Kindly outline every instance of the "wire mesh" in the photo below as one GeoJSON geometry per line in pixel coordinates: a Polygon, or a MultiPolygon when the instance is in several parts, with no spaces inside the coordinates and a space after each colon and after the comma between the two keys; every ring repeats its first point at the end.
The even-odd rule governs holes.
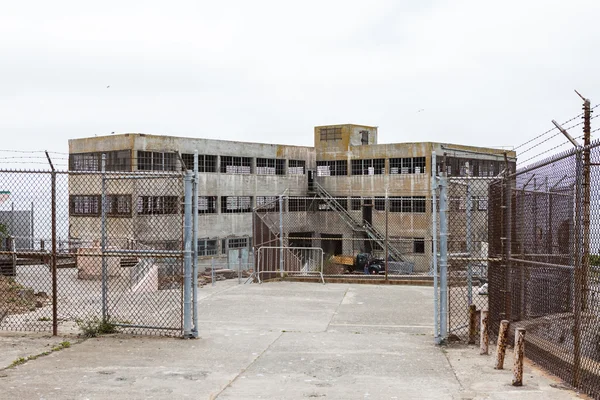
{"type": "MultiPolygon", "coordinates": [[[[321,248],[324,254],[323,275],[327,277],[371,279],[402,278],[431,275],[432,251],[431,218],[431,196],[425,192],[417,192],[407,196],[372,197],[358,196],[332,196],[317,185],[317,192],[311,196],[287,196],[277,197],[255,208],[253,214],[253,234],[256,249],[262,247],[321,248]]],[[[262,270],[278,270],[279,257],[270,257],[271,265],[261,265],[262,270]]]]}
{"type": "Polygon", "coordinates": [[[488,309],[488,271],[490,266],[496,259],[488,254],[491,234],[488,229],[490,200],[495,199],[490,194],[491,189],[497,180],[493,178],[476,178],[467,176],[449,178],[447,189],[448,203],[447,217],[448,223],[447,242],[448,260],[447,271],[448,293],[448,331],[452,339],[467,340],[469,335],[470,306],[475,305],[478,310],[488,309]]]}
{"type": "Polygon", "coordinates": [[[597,398],[600,394],[600,305],[598,294],[600,285],[600,224],[600,204],[598,196],[600,153],[600,142],[596,141],[586,148],[573,149],[537,163],[511,175],[490,191],[498,200],[491,207],[490,229],[497,237],[490,242],[490,257],[502,259],[490,265],[489,287],[491,334],[497,331],[500,320],[507,319],[513,326],[526,328],[527,357],[574,386],[597,398]]]}
{"type": "Polygon", "coordinates": [[[0,186],[5,193],[4,200],[0,206],[0,226],[2,241],[0,256],[0,329],[38,331],[77,330],[86,325],[102,322],[132,333],[177,335],[181,333],[182,317],[182,177],[179,173],[147,173],[111,172],[104,174],[96,172],[28,172],[3,169],[0,173],[0,186]],[[56,285],[52,284],[55,272],[56,285]]]}

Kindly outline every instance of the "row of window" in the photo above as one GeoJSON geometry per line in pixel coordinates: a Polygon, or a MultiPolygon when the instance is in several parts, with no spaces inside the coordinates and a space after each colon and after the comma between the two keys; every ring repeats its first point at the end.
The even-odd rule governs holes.
{"type": "MultiPolygon", "coordinates": [[[[262,175],[304,175],[306,171],[306,160],[294,160],[263,158],[256,158],[256,162],[253,166],[253,158],[249,157],[206,155],[198,155],[198,172],[214,173],[218,172],[232,174],[250,174],[254,173],[262,175]]],[[[141,171],[177,171],[177,153],[171,152],[137,151],[137,169],[141,171]]],[[[76,171],[102,171],[102,153],[80,153],[70,155],[70,169],[76,171]]],[[[105,171],[132,171],[131,152],[127,150],[106,152],[105,171]]],[[[194,166],[194,154],[183,153],[181,157],[185,168],[192,170],[194,166]]]]}
{"type": "MultiPolygon", "coordinates": [[[[410,157],[406,158],[392,158],[388,159],[390,175],[403,174],[421,174],[425,173],[426,157],[410,157]]],[[[377,175],[386,174],[386,158],[378,159],[355,159],[350,161],[350,175],[377,175]]],[[[348,164],[346,160],[333,160],[331,161],[317,161],[317,176],[343,176],[348,175],[348,164]]]]}
{"type": "MultiPolygon", "coordinates": [[[[306,161],[264,158],[257,158],[253,166],[253,158],[249,157],[206,155],[198,155],[198,172],[237,174],[282,175],[304,175],[306,171],[306,161]]],[[[166,152],[137,151],[137,168],[141,171],[175,171],[177,167],[177,153],[166,152]]],[[[407,158],[389,158],[389,174],[418,174],[425,173],[425,157],[411,157],[407,158]]],[[[351,160],[350,175],[377,175],[386,173],[386,159],[363,159],[351,160]]],[[[70,154],[70,169],[78,171],[101,171],[101,153],[70,154]]],[[[130,151],[118,151],[106,152],[106,162],[105,167],[107,171],[130,171],[132,167],[130,151]]],[[[317,161],[317,176],[339,176],[348,175],[348,160],[335,160],[333,161],[317,161]]],[[[181,157],[186,169],[194,169],[194,155],[185,153],[181,157]]]]}
{"type": "MultiPolygon", "coordinates": [[[[252,248],[252,237],[233,237],[231,238],[227,238],[221,239],[221,254],[227,254],[228,250],[235,249],[252,248]]],[[[198,240],[198,256],[213,256],[219,254],[219,240],[215,238],[203,238],[198,240]]]]}
{"type": "MultiPolygon", "coordinates": [[[[221,214],[251,212],[254,205],[253,196],[219,196],[198,196],[198,213],[203,214],[216,214],[220,208],[221,214]]],[[[141,215],[152,215],[175,214],[180,213],[181,199],[177,196],[138,196],[136,203],[136,214],[141,215]]],[[[70,195],[70,215],[79,216],[99,216],[101,212],[101,195],[70,195]]],[[[425,196],[394,196],[388,198],[390,212],[414,213],[425,213],[427,208],[425,196]]],[[[287,210],[292,212],[311,211],[332,211],[336,208],[326,201],[320,198],[288,197],[285,202],[287,210]]],[[[131,195],[106,195],[106,202],[107,206],[106,213],[110,216],[131,216],[133,209],[131,195]]],[[[363,206],[372,205],[376,211],[385,211],[385,197],[366,198],[358,197],[352,197],[349,204],[347,197],[334,199],[343,209],[355,211],[361,210],[363,206]]],[[[266,211],[279,211],[279,196],[256,196],[256,205],[266,211]]],[[[464,202],[454,201],[450,199],[450,210],[463,209],[464,202]]],[[[479,199],[477,208],[482,209],[487,209],[487,199],[479,199]]]]}
{"type": "MultiPolygon", "coordinates": [[[[500,161],[474,159],[451,157],[446,158],[446,171],[449,176],[463,176],[486,177],[493,177],[498,175],[504,167],[504,162],[500,161]]],[[[437,170],[438,174],[441,170],[441,161],[438,157],[437,170]]]]}

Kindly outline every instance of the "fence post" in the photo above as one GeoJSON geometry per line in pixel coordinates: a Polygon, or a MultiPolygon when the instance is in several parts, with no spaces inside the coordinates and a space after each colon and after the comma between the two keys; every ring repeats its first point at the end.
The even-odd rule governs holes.
{"type": "Polygon", "coordinates": [[[511,270],[512,244],[512,184],[509,177],[510,171],[506,152],[505,154],[506,170],[506,175],[504,178],[504,202],[503,206],[504,210],[504,216],[503,220],[504,226],[504,259],[505,265],[504,288],[504,318],[510,321],[512,312],[511,311],[511,299],[510,282],[511,270]]]}
{"type": "Polygon", "coordinates": [[[433,276],[434,286],[434,339],[436,344],[440,344],[439,303],[438,283],[437,244],[437,191],[438,187],[437,172],[437,163],[436,154],[434,150],[431,157],[431,167],[432,177],[431,181],[432,201],[432,266],[431,271],[433,276]]]}
{"type": "Polygon", "coordinates": [[[280,236],[279,240],[280,244],[280,253],[279,257],[280,271],[281,278],[285,277],[284,276],[284,242],[283,237],[284,239],[283,222],[283,195],[279,195],[279,230],[280,236]]]}
{"type": "Polygon", "coordinates": [[[473,273],[471,260],[472,256],[472,198],[471,183],[469,179],[469,172],[467,169],[466,192],[466,248],[468,255],[469,259],[467,263],[467,292],[468,302],[469,306],[473,302],[472,297],[473,286],[472,283],[473,279],[472,278],[473,273]]]}
{"type": "Polygon", "coordinates": [[[56,232],[56,172],[47,150],[45,153],[51,168],[51,212],[51,230],[52,252],[51,258],[52,262],[51,271],[52,269],[52,314],[53,336],[57,336],[58,334],[57,295],[57,275],[56,232]]]}
{"type": "Polygon", "coordinates": [[[447,239],[448,235],[448,220],[447,215],[448,211],[447,198],[448,200],[447,185],[447,179],[446,172],[442,171],[439,177],[440,191],[440,261],[439,265],[440,271],[440,341],[443,342],[448,338],[448,323],[447,321],[448,305],[447,263],[448,247],[447,239]]]}
{"type": "Polygon", "coordinates": [[[500,325],[498,337],[496,356],[496,360],[495,369],[503,369],[504,362],[506,349],[506,344],[508,335],[509,321],[507,320],[502,320],[500,325]]]}
{"type": "Polygon", "coordinates": [[[192,305],[193,309],[192,318],[192,336],[197,339],[198,335],[198,301],[197,297],[198,283],[198,200],[198,191],[199,177],[198,172],[199,168],[198,161],[198,151],[194,150],[194,167],[193,190],[192,207],[193,211],[192,232],[193,258],[192,256],[192,305]]]}
{"type": "Polygon", "coordinates": [[[184,285],[183,289],[184,301],[184,305],[183,309],[184,313],[183,324],[184,329],[183,336],[184,338],[188,338],[192,337],[191,299],[192,251],[192,171],[185,171],[184,180],[184,260],[184,285]]]}
{"type": "Polygon", "coordinates": [[[523,382],[523,364],[525,341],[524,339],[526,331],[525,328],[516,328],[515,335],[514,357],[513,374],[512,386],[522,386],[523,382]]]}
{"type": "Polygon", "coordinates": [[[480,355],[489,355],[489,334],[488,313],[488,309],[481,309],[480,330],[480,355]]]}
{"type": "Polygon", "coordinates": [[[573,350],[573,370],[572,385],[577,388],[580,383],[581,349],[581,319],[583,295],[582,296],[583,284],[583,273],[582,269],[583,253],[582,239],[583,205],[582,197],[583,193],[582,155],[581,146],[576,153],[576,179],[575,208],[574,273],[574,305],[573,350]]]}

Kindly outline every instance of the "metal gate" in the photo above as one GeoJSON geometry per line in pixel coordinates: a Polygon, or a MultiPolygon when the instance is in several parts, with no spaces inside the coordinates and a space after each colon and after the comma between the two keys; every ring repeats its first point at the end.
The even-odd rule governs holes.
{"type": "Polygon", "coordinates": [[[297,276],[317,276],[324,284],[323,271],[323,249],[314,247],[292,247],[270,246],[263,246],[258,249],[256,269],[256,275],[258,282],[262,282],[261,277],[267,276],[267,279],[276,277],[297,276]]]}
{"type": "Polygon", "coordinates": [[[0,170],[0,183],[14,194],[11,201],[0,205],[0,210],[28,207],[30,213],[15,213],[8,230],[0,220],[0,330],[11,330],[60,332],[101,324],[129,333],[195,336],[197,332],[196,301],[194,286],[193,240],[192,211],[195,180],[191,172],[122,172],[104,171],[104,156],[100,171],[37,171],[0,170]],[[27,237],[18,232],[19,215],[32,215],[27,237]]]}

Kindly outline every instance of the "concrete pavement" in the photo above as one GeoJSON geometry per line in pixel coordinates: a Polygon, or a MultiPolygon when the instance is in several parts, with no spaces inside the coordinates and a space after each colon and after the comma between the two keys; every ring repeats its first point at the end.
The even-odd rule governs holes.
{"type": "MultiPolygon", "coordinates": [[[[0,371],[0,399],[260,399],[511,399],[566,399],[577,398],[575,393],[561,388],[557,381],[529,365],[526,369],[525,385],[519,389],[510,385],[511,371],[493,371],[493,357],[479,355],[475,347],[438,347],[433,344],[432,311],[432,287],[392,286],[276,282],[259,285],[237,285],[237,281],[227,281],[200,289],[200,339],[196,340],[115,335],[91,339],[16,367],[0,371]]],[[[0,362],[6,367],[18,356],[44,350],[46,342],[57,343],[66,339],[43,336],[0,333],[0,362]],[[24,343],[29,347],[16,351],[24,343]]],[[[506,365],[513,359],[509,353],[506,365]]]]}

